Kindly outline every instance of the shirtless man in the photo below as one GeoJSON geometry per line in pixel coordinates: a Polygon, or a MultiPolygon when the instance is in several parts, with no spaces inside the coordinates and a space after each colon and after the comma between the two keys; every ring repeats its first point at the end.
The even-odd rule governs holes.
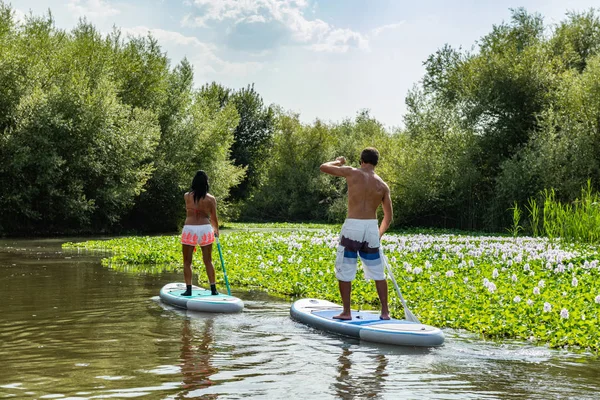
{"type": "Polygon", "coordinates": [[[345,157],[339,157],[334,161],[325,163],[320,166],[320,170],[325,173],[336,176],[345,177],[348,185],[348,216],[342,227],[335,265],[336,275],[343,304],[343,312],[333,318],[344,320],[351,320],[351,283],[356,275],[358,254],[362,260],[365,278],[375,280],[376,288],[381,304],[381,319],[390,319],[387,295],[388,289],[383,262],[380,252],[380,239],[390,225],[393,215],[392,205],[389,187],[374,171],[379,159],[379,152],[374,148],[367,148],[361,152],[360,168],[345,166],[345,157]],[[383,207],[384,217],[379,228],[376,213],[380,203],[383,207]]]}

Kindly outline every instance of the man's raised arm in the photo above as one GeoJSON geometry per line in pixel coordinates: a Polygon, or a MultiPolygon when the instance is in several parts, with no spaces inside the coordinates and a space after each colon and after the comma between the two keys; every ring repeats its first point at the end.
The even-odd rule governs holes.
{"type": "Polygon", "coordinates": [[[337,157],[335,161],[332,161],[324,163],[320,166],[320,171],[331,175],[338,176],[347,176],[353,168],[348,166],[344,166],[346,161],[344,157],[337,157]]]}

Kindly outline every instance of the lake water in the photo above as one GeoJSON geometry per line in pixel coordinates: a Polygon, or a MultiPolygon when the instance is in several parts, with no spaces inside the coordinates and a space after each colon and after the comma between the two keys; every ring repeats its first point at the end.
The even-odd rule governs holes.
{"type": "Polygon", "coordinates": [[[600,399],[600,359],[592,354],[553,350],[525,343],[484,341],[477,335],[447,330],[445,346],[432,349],[417,349],[375,345],[316,331],[289,319],[290,300],[269,297],[263,294],[233,289],[233,294],[243,299],[246,306],[243,313],[232,315],[212,315],[175,310],[161,304],[156,295],[165,283],[182,280],[182,274],[136,274],[114,271],[101,266],[99,256],[60,250],[63,240],[1,240],[0,246],[0,398],[39,399],[84,399],[107,398],[174,399],[194,398],[211,399],[264,398],[273,399],[524,399],[600,399]]]}

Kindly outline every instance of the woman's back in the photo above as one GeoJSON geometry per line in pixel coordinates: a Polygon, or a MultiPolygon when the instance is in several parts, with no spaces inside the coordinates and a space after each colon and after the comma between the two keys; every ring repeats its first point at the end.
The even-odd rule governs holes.
{"type": "Polygon", "coordinates": [[[194,192],[187,192],[184,196],[186,207],[186,216],[185,225],[202,225],[211,223],[209,217],[213,214],[215,206],[215,200],[213,196],[207,193],[205,197],[200,199],[196,202],[194,202],[194,192]]]}

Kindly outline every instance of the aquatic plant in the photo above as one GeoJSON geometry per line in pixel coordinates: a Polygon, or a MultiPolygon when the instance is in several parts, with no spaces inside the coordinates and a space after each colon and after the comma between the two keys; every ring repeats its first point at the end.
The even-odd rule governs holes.
{"type": "MultiPolygon", "coordinates": [[[[571,243],[544,238],[434,234],[387,234],[383,236],[383,248],[410,308],[422,322],[441,327],[461,328],[494,338],[518,338],[553,346],[578,346],[600,351],[600,330],[598,326],[600,311],[600,270],[598,248],[592,245],[571,243]]],[[[251,288],[279,295],[298,297],[316,297],[340,302],[334,271],[334,264],[338,235],[337,229],[291,229],[286,231],[249,230],[223,231],[221,237],[230,282],[233,286],[251,288]]],[[[181,269],[181,250],[178,236],[130,237],[108,240],[65,244],[64,248],[107,252],[102,264],[122,271],[147,273],[181,269]]],[[[353,286],[353,307],[378,308],[378,300],[373,283],[364,280],[360,270],[353,286]]],[[[390,286],[390,306],[395,317],[403,317],[402,306],[390,286]]],[[[200,260],[195,260],[196,267],[201,268],[200,260]]]]}

